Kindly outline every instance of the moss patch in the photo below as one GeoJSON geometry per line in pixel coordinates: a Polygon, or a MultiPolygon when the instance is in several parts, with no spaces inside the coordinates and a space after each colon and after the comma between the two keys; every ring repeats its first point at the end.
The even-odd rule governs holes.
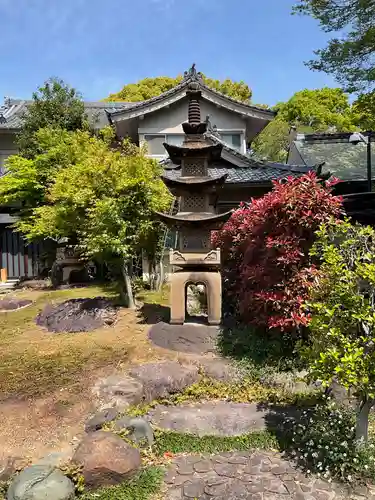
{"type": "Polygon", "coordinates": [[[189,434],[182,434],[175,432],[155,430],[155,443],[153,447],[154,453],[158,456],[162,456],[167,453],[177,454],[178,453],[208,453],[212,454],[229,451],[236,451],[256,449],[271,450],[276,450],[279,448],[277,438],[267,431],[261,431],[234,437],[206,436],[201,437],[189,434]]]}
{"type": "Polygon", "coordinates": [[[81,497],[81,500],[146,500],[150,499],[152,495],[158,493],[161,488],[163,477],[163,470],[158,467],[151,467],[138,474],[135,478],[120,485],[111,487],[103,488],[94,492],[85,494],[81,497]]]}
{"type": "Polygon", "coordinates": [[[158,404],[169,405],[176,405],[188,402],[211,400],[231,401],[237,403],[249,403],[253,402],[284,405],[310,406],[315,404],[321,399],[322,395],[321,391],[308,393],[298,392],[294,393],[281,388],[266,387],[259,382],[245,379],[241,382],[231,383],[223,382],[204,377],[203,378],[180,393],[170,396],[169,398],[135,406],[129,408],[126,413],[131,416],[141,416],[146,414],[158,404]]]}

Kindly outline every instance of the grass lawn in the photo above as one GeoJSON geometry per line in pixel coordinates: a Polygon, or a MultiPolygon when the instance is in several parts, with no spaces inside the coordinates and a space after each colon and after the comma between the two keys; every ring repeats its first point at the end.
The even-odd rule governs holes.
{"type": "MultiPolygon", "coordinates": [[[[0,398],[4,399],[14,395],[31,397],[41,395],[63,387],[78,383],[94,370],[109,365],[113,370],[125,363],[137,360],[141,361],[155,358],[157,355],[152,347],[147,341],[145,333],[146,326],[142,320],[142,315],[124,308],[120,310],[115,326],[98,329],[92,332],[59,334],[50,333],[35,324],[35,318],[47,303],[56,303],[73,298],[103,296],[116,296],[111,287],[91,286],[90,287],[51,291],[19,291],[11,294],[17,297],[34,300],[32,305],[14,312],[0,313],[0,398]]],[[[165,294],[150,292],[150,298],[146,293],[141,299],[157,308],[158,304],[167,300],[165,294]]]]}

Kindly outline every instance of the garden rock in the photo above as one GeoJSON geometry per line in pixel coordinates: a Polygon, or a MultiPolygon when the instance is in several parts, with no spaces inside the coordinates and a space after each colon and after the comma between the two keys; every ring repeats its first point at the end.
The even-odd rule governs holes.
{"type": "Polygon", "coordinates": [[[128,429],[129,423],[132,419],[132,418],[128,416],[124,416],[114,422],[114,430],[118,432],[128,429]]]}
{"type": "Polygon", "coordinates": [[[203,358],[203,357],[197,361],[197,363],[203,373],[206,377],[225,382],[233,382],[240,381],[243,377],[241,374],[239,369],[232,363],[226,360],[219,358],[203,358]]]}
{"type": "Polygon", "coordinates": [[[151,426],[148,421],[142,418],[132,418],[129,422],[126,428],[130,431],[127,437],[131,440],[138,444],[143,444],[141,443],[147,442],[148,446],[152,447],[154,440],[154,435],[153,430],[151,426]]]}
{"type": "Polygon", "coordinates": [[[141,458],[139,450],[133,447],[129,444],[113,433],[102,431],[88,434],[79,445],[73,457],[73,462],[82,465],[82,473],[84,477],[86,486],[94,488],[104,485],[110,485],[117,484],[132,476],[137,471],[141,464],[141,458]]]}
{"type": "Polygon", "coordinates": [[[8,312],[17,310],[28,306],[32,304],[32,300],[22,299],[10,298],[7,298],[0,300],[0,312],[8,312]]]}
{"type": "Polygon", "coordinates": [[[51,284],[49,280],[47,279],[30,279],[22,281],[21,281],[19,285],[19,288],[26,288],[36,290],[44,290],[50,288],[51,288],[51,284]]]}
{"type": "Polygon", "coordinates": [[[99,380],[95,385],[93,389],[94,393],[105,405],[115,407],[121,412],[127,409],[131,405],[139,404],[143,398],[143,385],[140,381],[125,375],[113,375],[99,380]]]}
{"type": "Polygon", "coordinates": [[[256,404],[224,402],[205,402],[207,403],[185,404],[178,406],[169,406],[157,405],[148,415],[151,423],[160,428],[183,433],[188,433],[200,436],[212,435],[221,436],[237,436],[254,431],[263,430],[266,428],[265,417],[268,413],[267,410],[259,410],[256,404]]]}
{"type": "Polygon", "coordinates": [[[338,381],[333,380],[327,390],[328,395],[335,399],[338,403],[347,406],[356,406],[356,398],[350,395],[348,390],[337,382],[338,381]]]}
{"type": "Polygon", "coordinates": [[[316,384],[308,384],[303,380],[306,376],[306,372],[280,372],[272,373],[272,372],[261,377],[261,383],[267,387],[278,388],[293,393],[308,393],[315,392],[319,386],[316,384]]]}
{"type": "Polygon", "coordinates": [[[73,500],[75,497],[75,489],[73,483],[59,470],[49,466],[43,465],[34,465],[25,469],[14,479],[9,488],[7,494],[7,500],[44,500],[48,499],[59,500],[73,500]]]}
{"type": "Polygon", "coordinates": [[[69,451],[59,452],[52,452],[44,456],[44,457],[37,461],[35,465],[39,465],[55,467],[60,467],[67,464],[67,463],[71,461],[73,451],[70,449],[69,451]]]}
{"type": "Polygon", "coordinates": [[[19,457],[8,457],[0,462],[0,482],[4,481],[8,481],[16,472],[23,469],[27,464],[26,460],[19,457]]]}
{"type": "Polygon", "coordinates": [[[113,407],[112,408],[108,408],[101,411],[97,413],[86,422],[85,426],[85,430],[87,433],[96,431],[101,429],[105,423],[115,420],[118,415],[118,410],[113,407]]]}
{"type": "Polygon", "coordinates": [[[130,375],[140,381],[144,387],[144,396],[146,401],[151,401],[155,399],[166,397],[170,394],[182,391],[183,389],[197,381],[199,377],[198,368],[192,365],[182,365],[177,362],[169,361],[158,363],[151,363],[137,366],[130,370],[130,375]]]}
{"type": "Polygon", "coordinates": [[[36,318],[36,323],[40,326],[46,327],[48,331],[56,333],[63,332],[85,332],[94,330],[102,327],[111,325],[116,321],[117,311],[110,300],[100,297],[95,298],[71,299],[57,305],[48,304],[44,309],[36,318]]]}

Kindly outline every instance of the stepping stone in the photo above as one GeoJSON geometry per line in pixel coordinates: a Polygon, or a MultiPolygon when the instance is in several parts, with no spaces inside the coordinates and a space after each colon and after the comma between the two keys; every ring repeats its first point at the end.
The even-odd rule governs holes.
{"type": "Polygon", "coordinates": [[[167,361],[165,362],[145,364],[134,367],[129,373],[131,377],[138,380],[143,384],[144,390],[144,396],[146,401],[151,401],[160,398],[164,398],[171,394],[181,391],[194,383],[198,380],[199,376],[197,367],[193,365],[182,365],[177,362],[167,361]]]}
{"type": "Polygon", "coordinates": [[[111,406],[116,407],[121,412],[127,409],[131,405],[142,403],[143,397],[143,384],[139,381],[126,375],[112,375],[105,378],[99,379],[93,388],[92,391],[107,408],[111,406]]]}
{"type": "Polygon", "coordinates": [[[163,348],[181,352],[199,354],[205,354],[216,351],[216,345],[218,336],[220,332],[220,327],[194,323],[186,323],[182,325],[171,325],[163,322],[159,322],[151,327],[149,331],[149,339],[156,345],[163,348]]]}
{"type": "Polygon", "coordinates": [[[265,410],[258,410],[257,404],[222,402],[206,402],[208,403],[186,404],[179,406],[170,406],[158,405],[149,414],[149,418],[154,425],[163,429],[186,433],[194,434],[200,436],[210,435],[223,436],[237,436],[251,432],[266,429],[266,424],[264,418],[268,412],[265,410]]]}

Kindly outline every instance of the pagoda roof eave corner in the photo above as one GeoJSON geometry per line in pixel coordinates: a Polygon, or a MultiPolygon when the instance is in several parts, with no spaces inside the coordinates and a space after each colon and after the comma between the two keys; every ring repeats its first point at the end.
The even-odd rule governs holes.
{"type": "Polygon", "coordinates": [[[183,228],[188,229],[195,229],[199,227],[208,227],[214,230],[219,226],[224,223],[229,219],[233,212],[233,209],[223,213],[217,214],[200,214],[198,213],[174,215],[165,214],[160,212],[154,212],[154,215],[167,225],[169,227],[173,227],[179,229],[183,228]]]}

